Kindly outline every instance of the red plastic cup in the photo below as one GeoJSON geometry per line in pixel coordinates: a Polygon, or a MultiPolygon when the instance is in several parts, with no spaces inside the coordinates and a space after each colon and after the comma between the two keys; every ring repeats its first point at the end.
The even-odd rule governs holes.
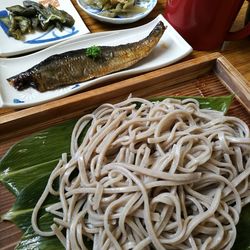
{"type": "Polygon", "coordinates": [[[229,32],[230,29],[236,17],[244,2],[244,0],[167,0],[164,16],[168,21],[183,37],[195,50],[212,50],[220,48],[225,40],[235,40],[242,39],[250,35],[250,22],[242,29],[236,32],[229,32]]]}

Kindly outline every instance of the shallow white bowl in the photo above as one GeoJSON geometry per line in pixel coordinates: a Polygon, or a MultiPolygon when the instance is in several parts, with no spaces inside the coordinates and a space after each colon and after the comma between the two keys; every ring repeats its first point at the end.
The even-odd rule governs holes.
{"type": "Polygon", "coordinates": [[[145,12],[139,13],[135,13],[131,16],[130,17],[120,16],[114,18],[108,17],[101,15],[101,10],[99,9],[94,8],[87,4],[86,4],[84,0],[77,0],[77,3],[82,9],[84,11],[89,15],[94,18],[102,22],[104,22],[116,24],[121,24],[132,23],[137,21],[147,16],[154,8],[157,3],[157,0],[136,0],[135,5],[145,8],[145,12]]]}

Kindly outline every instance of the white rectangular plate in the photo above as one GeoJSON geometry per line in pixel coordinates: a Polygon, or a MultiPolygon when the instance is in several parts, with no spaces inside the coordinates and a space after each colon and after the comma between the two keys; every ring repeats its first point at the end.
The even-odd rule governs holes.
{"type": "Polygon", "coordinates": [[[117,79],[120,77],[128,77],[132,75],[149,71],[169,65],[183,58],[192,52],[192,48],[175,30],[165,19],[162,15],[160,15],[149,23],[139,27],[129,29],[107,32],[94,33],[89,34],[66,41],[30,55],[11,59],[0,59],[0,107],[5,107],[22,108],[32,106],[67,96],[80,91],[87,87],[92,86],[97,83],[106,82],[111,79],[117,79]],[[142,60],[131,68],[111,74],[98,78],[55,90],[42,93],[32,88],[21,91],[16,90],[14,87],[10,86],[6,79],[30,68],[53,54],[62,53],[66,51],[78,49],[91,46],[91,45],[102,46],[107,45],[112,46],[134,42],[145,38],[160,20],[163,21],[167,28],[161,39],[150,55],[142,60]]]}
{"type": "MultiPolygon", "coordinates": [[[[64,40],[77,36],[84,34],[89,33],[89,31],[76,10],[70,0],[57,0],[58,4],[59,4],[58,9],[67,11],[75,20],[75,25],[71,28],[65,28],[62,32],[55,28],[49,31],[43,32],[37,31],[31,34],[25,35],[25,40],[21,41],[8,36],[6,27],[0,20],[0,39],[1,43],[0,50],[0,56],[5,57],[18,55],[29,52],[42,49],[64,40]]],[[[6,7],[17,5],[22,5],[23,1],[17,0],[0,0],[0,16],[6,16],[8,13],[6,7]]],[[[32,0],[38,2],[38,0],[32,0]]],[[[50,3],[50,0],[46,1],[50,3]]]]}

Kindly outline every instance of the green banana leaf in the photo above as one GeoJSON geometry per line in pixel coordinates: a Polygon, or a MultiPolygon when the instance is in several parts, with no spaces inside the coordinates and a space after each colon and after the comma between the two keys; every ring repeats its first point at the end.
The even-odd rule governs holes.
{"type": "MultiPolygon", "coordinates": [[[[13,146],[5,155],[1,160],[0,165],[0,180],[16,197],[16,201],[12,208],[5,214],[1,216],[1,220],[9,220],[16,224],[24,233],[17,247],[18,250],[35,249],[47,249],[45,250],[63,249],[63,247],[56,237],[42,237],[37,235],[33,230],[31,226],[31,216],[33,209],[43,190],[47,182],[49,176],[52,170],[56,165],[63,152],[69,153],[69,149],[72,130],[76,121],[75,119],[56,126],[30,136],[13,146]]],[[[250,229],[250,208],[248,205],[242,212],[240,223],[238,225],[238,237],[233,250],[243,250],[250,249],[250,238],[246,237],[250,229]]],[[[195,97],[199,102],[201,107],[218,110],[223,112],[227,111],[234,96],[223,96],[221,97],[210,97],[206,98],[200,97],[195,97]]],[[[50,204],[56,202],[55,198],[49,197],[46,201],[40,215],[39,224],[41,228],[48,230],[52,220],[51,216],[45,213],[44,208],[50,204]]],[[[161,100],[167,97],[159,97],[150,100],[161,100]]],[[[91,249],[91,242],[86,241],[86,245],[91,249]]],[[[182,99],[187,97],[176,97],[182,99]]]]}
{"type": "MultiPolygon", "coordinates": [[[[52,250],[56,249],[59,250],[63,250],[64,248],[62,244],[60,242],[56,237],[43,237],[38,235],[33,231],[32,226],[29,226],[24,234],[21,239],[21,240],[17,246],[16,249],[21,250],[27,249],[52,250]]],[[[50,230],[50,226],[53,222],[53,218],[49,214],[45,214],[41,216],[39,225],[42,230],[50,230]]]]}
{"type": "Polygon", "coordinates": [[[76,121],[72,120],[73,121],[66,122],[59,126],[55,126],[27,138],[18,143],[11,148],[2,159],[0,165],[0,181],[16,196],[18,196],[22,190],[34,180],[50,173],[57,163],[63,152],[69,152],[70,138],[73,127],[76,121]]]}

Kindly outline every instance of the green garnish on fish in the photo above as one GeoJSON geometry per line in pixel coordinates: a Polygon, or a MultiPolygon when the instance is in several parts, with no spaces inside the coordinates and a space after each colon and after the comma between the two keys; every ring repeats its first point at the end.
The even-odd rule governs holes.
{"type": "Polygon", "coordinates": [[[86,49],[86,56],[90,57],[95,58],[99,57],[101,54],[101,48],[97,46],[94,45],[86,49]]]}

